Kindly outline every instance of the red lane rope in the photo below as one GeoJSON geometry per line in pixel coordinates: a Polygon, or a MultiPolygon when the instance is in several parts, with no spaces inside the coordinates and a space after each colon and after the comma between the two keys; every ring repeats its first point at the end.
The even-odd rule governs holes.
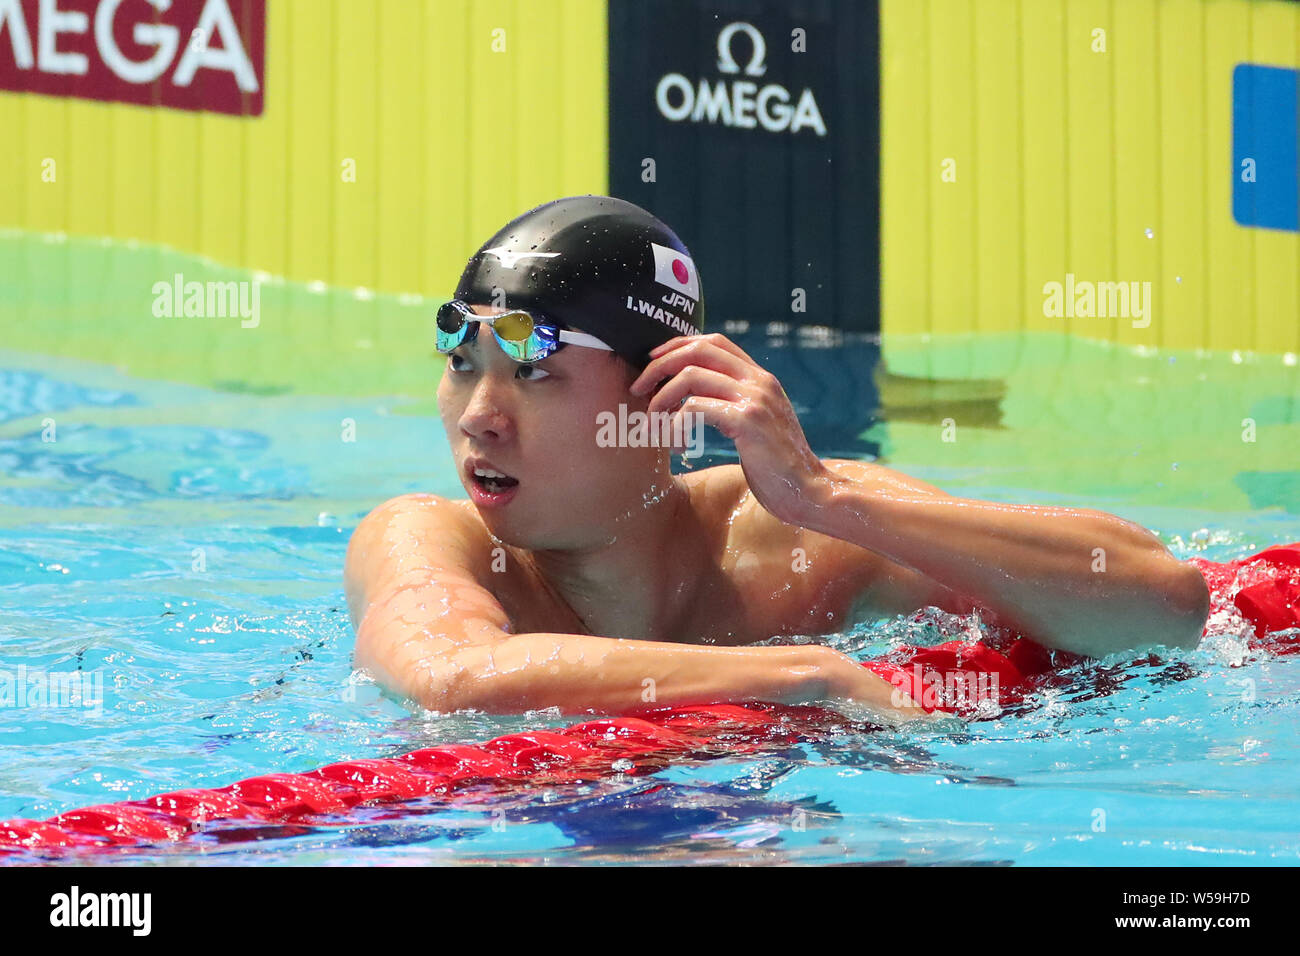
{"type": "Polygon", "coordinates": [[[214,789],[189,789],[121,803],[93,806],[64,813],[44,822],[20,819],[0,823],[0,853],[148,845],[180,841],[219,821],[245,820],[252,824],[326,822],[319,817],[345,813],[355,806],[451,796],[460,787],[492,781],[550,784],[593,780],[615,772],[650,771],[675,758],[745,751],[780,741],[791,742],[812,729],[849,726],[845,717],[818,708],[719,704],[654,710],[644,716],[588,720],[559,730],[516,733],[495,738],[479,746],[453,744],[414,751],[396,758],[347,760],[304,773],[262,775],[214,789]]]}
{"type": "MultiPolygon", "coordinates": [[[[181,841],[221,821],[246,821],[252,825],[327,822],[359,805],[450,798],[459,788],[491,782],[547,784],[588,781],[620,772],[645,774],[678,759],[745,753],[766,746],[867,726],[820,707],[758,704],[720,704],[654,709],[641,715],[590,720],[559,729],[502,735],[478,746],[454,744],[419,750],[394,758],[349,760],[304,773],[261,775],[215,789],[188,789],[126,802],[93,806],[66,812],[43,822],[23,818],[0,823],[0,854],[163,844],[181,841]]],[[[972,717],[997,716],[978,707],[990,689],[999,706],[1020,700],[1060,667],[1079,662],[1082,657],[1048,649],[1026,638],[1014,638],[998,643],[951,641],[931,647],[902,646],[863,665],[893,683],[925,708],[972,717]],[[968,685],[972,677],[995,679],[974,689],[968,685]]],[[[1232,603],[1256,629],[1249,645],[1285,655],[1300,650],[1300,545],[1275,546],[1229,564],[1190,558],[1207,578],[1213,611],[1232,603]]]]}
{"type": "Polygon", "coordinates": [[[1229,604],[1235,607],[1246,621],[1254,626],[1254,639],[1247,643],[1281,655],[1300,653],[1300,635],[1276,633],[1300,628],[1300,543],[1271,546],[1252,556],[1227,563],[1219,563],[1196,557],[1188,559],[1205,576],[1211,595],[1211,613],[1229,604]]]}

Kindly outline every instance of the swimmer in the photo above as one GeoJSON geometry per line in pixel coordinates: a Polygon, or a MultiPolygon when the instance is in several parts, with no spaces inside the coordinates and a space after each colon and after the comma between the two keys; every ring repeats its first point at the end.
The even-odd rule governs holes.
{"type": "Polygon", "coordinates": [[[872,668],[820,643],[752,646],[769,638],[841,632],[855,622],[933,606],[960,615],[978,608],[984,621],[1055,650],[1093,658],[1154,645],[1192,649],[1200,641],[1209,606],[1206,581],[1194,566],[1177,560],[1148,529],[1099,510],[962,499],[881,464],[816,457],[778,380],[726,336],[704,332],[705,305],[696,264],[672,229],[636,205],[611,197],[581,195],[544,204],[507,223],[470,258],[451,301],[437,311],[437,348],[448,356],[437,394],[440,415],[467,500],[412,493],[385,502],[365,517],[351,537],[344,580],[356,637],[355,662],[390,692],[431,710],[632,714],[649,708],[719,702],[817,703],[890,724],[929,718],[931,709],[872,668]],[[625,427],[637,411],[681,440],[703,421],[733,441],[741,462],[672,475],[669,448],[625,427]]]}

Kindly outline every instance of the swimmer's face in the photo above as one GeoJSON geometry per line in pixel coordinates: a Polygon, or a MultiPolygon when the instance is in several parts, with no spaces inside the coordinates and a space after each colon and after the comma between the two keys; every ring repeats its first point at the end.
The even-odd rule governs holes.
{"type": "MultiPolygon", "coordinates": [[[[627,368],[608,351],[569,345],[533,365],[517,363],[505,354],[489,331],[481,326],[476,336],[449,354],[437,394],[439,410],[462,483],[468,493],[475,479],[466,471],[469,459],[486,459],[497,470],[519,481],[512,498],[504,506],[478,508],[487,528],[505,543],[530,549],[571,547],[607,542],[618,530],[619,518],[643,506],[643,496],[669,473],[667,453],[655,448],[602,447],[597,441],[601,412],[617,413],[621,402],[629,412],[646,409],[648,398],[630,395],[627,368]]],[[[504,310],[475,305],[474,313],[487,316],[504,310]]]]}

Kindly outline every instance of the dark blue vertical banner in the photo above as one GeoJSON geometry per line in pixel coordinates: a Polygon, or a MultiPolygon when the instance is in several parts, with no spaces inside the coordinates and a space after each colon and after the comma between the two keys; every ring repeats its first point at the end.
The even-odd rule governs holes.
{"type": "Polygon", "coordinates": [[[700,267],[710,318],[806,324],[869,332],[879,332],[879,97],[878,14],[876,0],[609,0],[610,119],[611,193],[645,207],[668,222],[687,244],[700,267]],[[791,312],[794,289],[804,290],[806,312],[791,312]],[[653,181],[648,181],[648,160],[653,161],[653,181]]]}
{"type": "Polygon", "coordinates": [[[1300,232],[1300,70],[1240,63],[1233,71],[1233,217],[1240,225],[1300,232]]]}
{"type": "MultiPolygon", "coordinates": [[[[723,331],[782,381],[813,450],[821,456],[875,456],[879,445],[861,436],[876,420],[880,317],[879,32],[876,0],[609,0],[610,138],[610,192],[648,209],[668,223],[687,244],[699,269],[710,331],[723,331]]],[[[704,465],[735,459],[728,445],[710,435],[704,465]]]]}

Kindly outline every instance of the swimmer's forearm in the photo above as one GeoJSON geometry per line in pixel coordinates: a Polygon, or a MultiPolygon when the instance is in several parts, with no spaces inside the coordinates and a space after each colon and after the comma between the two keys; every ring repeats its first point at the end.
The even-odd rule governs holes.
{"type": "Polygon", "coordinates": [[[656,707],[725,702],[760,701],[789,704],[810,703],[854,696],[862,705],[889,712],[892,686],[838,652],[820,645],[719,648],[553,633],[531,633],[508,637],[494,644],[465,647],[440,658],[428,672],[427,691],[418,702],[431,709],[445,711],[472,708],[500,714],[555,707],[563,713],[632,713],[656,707]]]}
{"type": "Polygon", "coordinates": [[[1198,570],[1175,559],[1149,531],[1119,517],[1095,510],[1006,504],[954,497],[912,495],[866,487],[838,474],[825,481],[810,507],[803,526],[874,551],[915,570],[988,608],[1005,624],[1052,647],[1093,656],[1154,644],[1193,647],[1199,642],[1208,607],[1208,593],[1198,570]]]}
{"type": "Polygon", "coordinates": [[[530,633],[511,636],[489,645],[467,646],[443,657],[434,674],[426,707],[441,710],[472,708],[498,713],[555,707],[567,715],[586,712],[623,713],[655,707],[749,700],[799,704],[824,697],[827,681],[822,653],[829,649],[815,646],[715,648],[560,633],[530,633]]]}

